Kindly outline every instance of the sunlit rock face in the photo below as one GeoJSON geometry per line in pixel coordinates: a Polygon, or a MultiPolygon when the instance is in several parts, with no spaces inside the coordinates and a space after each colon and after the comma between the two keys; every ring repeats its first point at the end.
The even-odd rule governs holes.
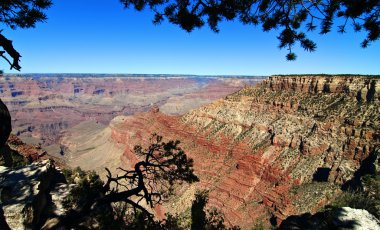
{"type": "MultiPolygon", "coordinates": [[[[195,172],[200,178],[200,183],[189,185],[183,184],[176,189],[177,195],[156,211],[161,214],[165,211],[176,212],[184,211],[190,206],[193,193],[198,189],[208,189],[210,193],[209,205],[217,207],[224,213],[226,222],[250,229],[258,219],[279,224],[286,216],[316,211],[340,192],[341,187],[355,181],[355,177],[372,163],[373,156],[379,148],[380,140],[379,116],[380,112],[380,79],[360,76],[329,77],[325,76],[272,76],[254,87],[233,84],[225,79],[212,79],[205,83],[190,79],[165,79],[163,86],[149,87],[147,91],[130,91],[111,96],[106,90],[80,94],[73,89],[75,93],[51,96],[47,101],[54,104],[71,103],[67,109],[52,106],[38,107],[34,100],[14,107],[10,105],[14,98],[25,97],[26,93],[13,96],[7,91],[5,99],[12,113],[21,114],[26,108],[36,106],[30,114],[41,120],[64,123],[63,118],[68,114],[70,123],[61,135],[60,143],[66,149],[63,157],[72,166],[80,166],[86,169],[96,169],[100,174],[105,166],[115,170],[118,166],[129,167],[139,160],[133,150],[135,145],[149,146],[150,134],[155,133],[164,136],[164,140],[180,140],[182,147],[188,155],[194,159],[195,172]],[[137,103],[140,107],[132,112],[111,112],[114,107],[104,102],[137,103]],[[188,105],[203,100],[210,102],[216,100],[197,109],[188,105]],[[167,115],[174,109],[180,116],[167,115]],[[109,116],[109,123],[99,117],[109,116]],[[179,88],[192,90],[178,92],[179,88]],[[37,117],[43,113],[45,117],[37,117]]],[[[99,79],[79,79],[75,81],[85,81],[83,87],[90,86],[99,79]]],[[[29,123],[20,118],[12,122],[29,123]]],[[[143,79],[131,79],[142,84],[143,79]]],[[[35,128],[30,133],[38,133],[35,128]]],[[[131,105],[124,108],[136,108],[131,105]]],[[[62,82],[71,80],[63,78],[62,82]]],[[[116,82],[112,87],[117,88],[116,82]]]]}
{"type": "Polygon", "coordinates": [[[26,166],[12,169],[0,166],[0,179],[1,193],[0,202],[2,210],[2,216],[0,216],[4,222],[0,229],[40,229],[45,220],[46,216],[48,212],[53,212],[59,215],[65,211],[62,207],[62,201],[69,192],[69,187],[62,184],[57,183],[62,176],[59,170],[50,159],[45,161],[35,162],[26,166]],[[54,205],[51,204],[53,201],[54,205]],[[6,223],[9,228],[7,228],[6,223]]]}
{"type": "Polygon", "coordinates": [[[370,214],[367,210],[361,209],[356,209],[348,207],[343,207],[341,208],[337,208],[333,210],[323,210],[312,215],[309,213],[304,214],[300,216],[291,216],[284,220],[279,227],[279,230],[306,229],[344,229],[365,230],[369,229],[378,230],[380,229],[380,222],[374,215],[370,214]]]}
{"type": "Polygon", "coordinates": [[[115,117],[119,115],[130,115],[140,112],[148,111],[152,105],[159,106],[164,113],[171,114],[183,114],[192,109],[211,102],[216,99],[223,97],[242,88],[246,84],[255,84],[263,78],[251,78],[243,77],[237,78],[217,77],[181,76],[170,76],[154,75],[150,76],[140,75],[103,75],[57,74],[46,75],[36,74],[29,75],[5,75],[0,78],[0,97],[10,110],[13,126],[13,133],[18,134],[24,141],[35,144],[40,143],[44,146],[59,143],[61,132],[85,121],[92,121],[107,125],[115,117]]]}
{"type": "Polygon", "coordinates": [[[339,193],[341,186],[349,184],[353,179],[355,172],[368,161],[378,148],[380,140],[379,116],[380,112],[380,79],[355,76],[336,77],[318,76],[273,76],[264,81],[256,87],[247,87],[213,103],[191,111],[182,116],[169,116],[156,110],[131,116],[118,117],[111,122],[112,136],[113,141],[126,144],[125,150],[120,159],[128,167],[138,160],[133,151],[134,144],[149,145],[149,134],[154,133],[164,136],[165,140],[174,139],[180,140],[186,153],[194,159],[196,173],[201,179],[200,183],[191,186],[183,185],[177,190],[179,195],[165,206],[166,211],[179,211],[186,206],[186,197],[190,197],[194,190],[204,188],[210,191],[209,206],[215,206],[224,212],[226,221],[249,229],[260,218],[279,223],[290,215],[316,211],[339,193]]]}

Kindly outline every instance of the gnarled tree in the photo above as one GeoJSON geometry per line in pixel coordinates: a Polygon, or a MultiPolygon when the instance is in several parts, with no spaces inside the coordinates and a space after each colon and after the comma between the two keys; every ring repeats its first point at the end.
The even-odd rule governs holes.
{"type": "Polygon", "coordinates": [[[83,194],[86,199],[76,199],[81,200],[81,204],[75,204],[66,217],[62,219],[61,224],[67,227],[74,227],[90,216],[95,213],[103,207],[108,207],[113,203],[126,203],[133,213],[143,213],[145,217],[153,222],[153,214],[148,210],[158,204],[162,203],[171,193],[176,180],[191,183],[199,180],[193,173],[193,160],[188,158],[184,152],[179,146],[180,142],[176,141],[163,142],[161,136],[153,134],[151,140],[151,144],[146,150],[140,146],[135,146],[135,153],[142,159],[130,170],[119,169],[123,172],[122,175],[112,176],[111,172],[107,169],[108,174],[106,183],[101,188],[99,187],[97,192],[90,194],[87,188],[83,188],[83,193],[77,192],[75,194],[83,194]]]}
{"type": "Polygon", "coordinates": [[[125,7],[133,6],[136,10],[140,11],[147,8],[155,12],[153,21],[156,25],[166,19],[171,23],[179,26],[183,29],[189,32],[196,28],[200,28],[206,24],[215,32],[219,31],[218,26],[220,22],[225,21],[239,20],[243,24],[261,25],[263,31],[268,31],[277,29],[281,30],[278,36],[279,43],[279,48],[287,48],[289,52],[287,55],[287,60],[296,60],[296,55],[292,52],[292,48],[297,42],[305,51],[314,51],[317,47],[315,43],[306,36],[307,32],[312,31],[319,28],[321,34],[325,34],[331,31],[334,22],[338,23],[337,30],[342,33],[346,32],[347,26],[351,24],[355,31],[364,31],[367,35],[361,45],[365,49],[370,43],[379,39],[380,35],[380,1],[376,0],[266,0],[171,0],[165,1],[161,0],[120,0],[125,7]]]}

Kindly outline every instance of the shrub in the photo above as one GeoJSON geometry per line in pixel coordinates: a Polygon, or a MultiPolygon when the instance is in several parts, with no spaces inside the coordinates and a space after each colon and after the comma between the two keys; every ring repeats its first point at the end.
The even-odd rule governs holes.
{"type": "Polygon", "coordinates": [[[72,170],[64,170],[63,173],[66,179],[69,184],[75,184],[76,186],[72,188],[68,196],[64,199],[63,203],[64,207],[68,209],[70,208],[75,209],[80,208],[87,204],[88,200],[93,200],[94,198],[99,196],[100,193],[102,193],[103,183],[100,179],[98,175],[93,171],[84,171],[78,167],[72,170]]]}
{"type": "Polygon", "coordinates": [[[364,209],[378,218],[380,217],[380,177],[379,173],[374,173],[376,174],[371,174],[363,176],[361,180],[363,189],[355,191],[351,190],[346,191],[341,194],[331,205],[334,207],[349,207],[357,209],[364,209]]]}

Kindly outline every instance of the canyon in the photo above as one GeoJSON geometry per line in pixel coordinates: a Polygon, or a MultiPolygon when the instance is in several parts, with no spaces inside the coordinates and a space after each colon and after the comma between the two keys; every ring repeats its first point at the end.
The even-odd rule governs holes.
{"type": "MultiPolygon", "coordinates": [[[[162,218],[165,212],[181,213],[189,210],[194,194],[198,190],[209,190],[209,207],[215,207],[223,213],[227,224],[238,225],[244,229],[250,229],[256,222],[279,224],[289,216],[310,212],[315,213],[341,193],[343,188],[355,183],[365,171],[379,165],[378,155],[380,143],[380,78],[375,76],[286,75],[269,77],[263,80],[244,78],[239,79],[211,78],[206,81],[189,78],[165,78],[162,85],[152,79],[145,92],[119,90],[121,97],[109,93],[132,83],[143,84],[142,79],[121,79],[129,84],[113,83],[117,77],[104,82],[110,87],[103,91],[94,86],[98,79],[94,77],[90,79],[54,78],[55,84],[59,81],[66,82],[50,92],[61,90],[60,96],[56,94],[38,105],[31,98],[28,103],[17,105],[16,101],[27,100],[25,94],[31,97],[34,88],[25,84],[21,94],[9,89],[3,90],[8,96],[4,100],[10,108],[16,133],[21,132],[20,137],[29,137],[25,134],[37,133],[31,137],[38,139],[43,132],[34,127],[32,131],[17,129],[17,124],[27,124],[34,117],[42,123],[44,119],[53,123],[64,117],[68,112],[70,123],[59,130],[59,145],[64,146],[64,154],[52,153],[46,145],[47,153],[35,146],[37,157],[49,154],[63,161],[70,166],[97,171],[104,179],[105,167],[110,168],[113,174],[120,173],[118,167],[130,168],[140,159],[134,152],[134,145],[149,146],[151,134],[156,133],[164,137],[164,141],[179,140],[185,153],[194,160],[195,173],[200,179],[199,183],[177,185],[175,195],[155,209],[156,215],[162,218]],[[138,101],[126,100],[139,109],[117,112],[108,102],[116,103],[130,97],[138,101]],[[87,88],[83,94],[77,95],[73,82],[87,82],[80,87],[87,88]],[[28,120],[22,116],[28,107],[36,108],[28,120]],[[69,112],[61,104],[71,102],[69,112]],[[105,95],[97,97],[93,92],[101,92],[105,95]],[[45,116],[40,115],[49,111],[45,116]]],[[[17,82],[17,77],[6,80],[17,82]]],[[[17,143],[17,138],[12,136],[13,143],[17,143]]],[[[3,89],[10,86],[3,83],[3,89]]]]}
{"type": "MultiPolygon", "coordinates": [[[[194,160],[195,173],[200,177],[200,182],[192,185],[181,184],[177,189],[177,195],[156,210],[158,214],[166,212],[180,213],[189,208],[194,191],[205,189],[209,191],[209,206],[215,207],[223,212],[227,223],[240,226],[245,229],[252,227],[258,220],[279,224],[288,216],[317,211],[340,193],[343,187],[355,182],[363,169],[371,166],[366,164],[376,164],[375,160],[369,160],[378,154],[380,139],[380,81],[379,77],[353,76],[325,76],[273,76],[266,79],[256,86],[248,86],[223,98],[179,116],[174,116],[163,113],[158,107],[152,107],[149,112],[138,113],[132,116],[118,116],[111,121],[109,126],[101,128],[95,136],[85,138],[101,138],[100,133],[107,134],[114,146],[119,145],[124,148],[116,161],[105,156],[96,156],[90,152],[72,156],[78,166],[88,169],[95,168],[99,169],[120,160],[126,169],[139,160],[133,150],[135,145],[149,146],[150,134],[155,133],[163,136],[165,140],[180,140],[182,149],[194,160]],[[94,158],[105,160],[90,160],[94,158]]],[[[85,149],[89,147],[76,140],[74,134],[63,139],[63,143],[70,149],[79,148],[85,149]]],[[[102,151],[104,155],[113,153],[102,151]]]]}
{"type": "Polygon", "coordinates": [[[9,108],[12,118],[13,133],[27,143],[40,145],[53,155],[59,156],[62,151],[60,140],[65,131],[83,122],[92,123],[100,125],[107,125],[117,115],[132,115],[138,112],[148,111],[152,105],[159,106],[161,110],[168,114],[183,114],[191,109],[206,104],[240,89],[245,85],[255,84],[263,78],[257,77],[199,76],[167,75],[77,74],[31,74],[17,75],[7,74],[0,77],[0,98],[9,108]]]}

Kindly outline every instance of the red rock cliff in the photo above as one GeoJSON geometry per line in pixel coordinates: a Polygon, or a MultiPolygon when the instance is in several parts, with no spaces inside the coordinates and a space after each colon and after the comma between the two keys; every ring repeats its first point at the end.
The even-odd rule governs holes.
{"type": "MultiPolygon", "coordinates": [[[[202,181],[195,188],[206,188],[210,190],[210,205],[215,206],[224,212],[226,221],[247,228],[251,227],[257,219],[274,217],[278,223],[289,215],[315,211],[335,195],[342,185],[351,179],[363,160],[376,151],[380,141],[379,117],[380,111],[380,79],[367,77],[289,76],[272,76],[256,87],[248,87],[213,103],[190,112],[181,117],[167,116],[155,110],[133,116],[118,118],[117,122],[113,122],[114,129],[113,136],[115,140],[128,143],[122,159],[128,166],[137,160],[132,148],[136,144],[146,144],[151,133],[157,133],[168,139],[181,139],[183,150],[195,160],[195,171],[202,181]]],[[[169,210],[179,210],[182,200],[194,190],[194,186],[182,186],[176,200],[165,208],[169,210]]]]}

